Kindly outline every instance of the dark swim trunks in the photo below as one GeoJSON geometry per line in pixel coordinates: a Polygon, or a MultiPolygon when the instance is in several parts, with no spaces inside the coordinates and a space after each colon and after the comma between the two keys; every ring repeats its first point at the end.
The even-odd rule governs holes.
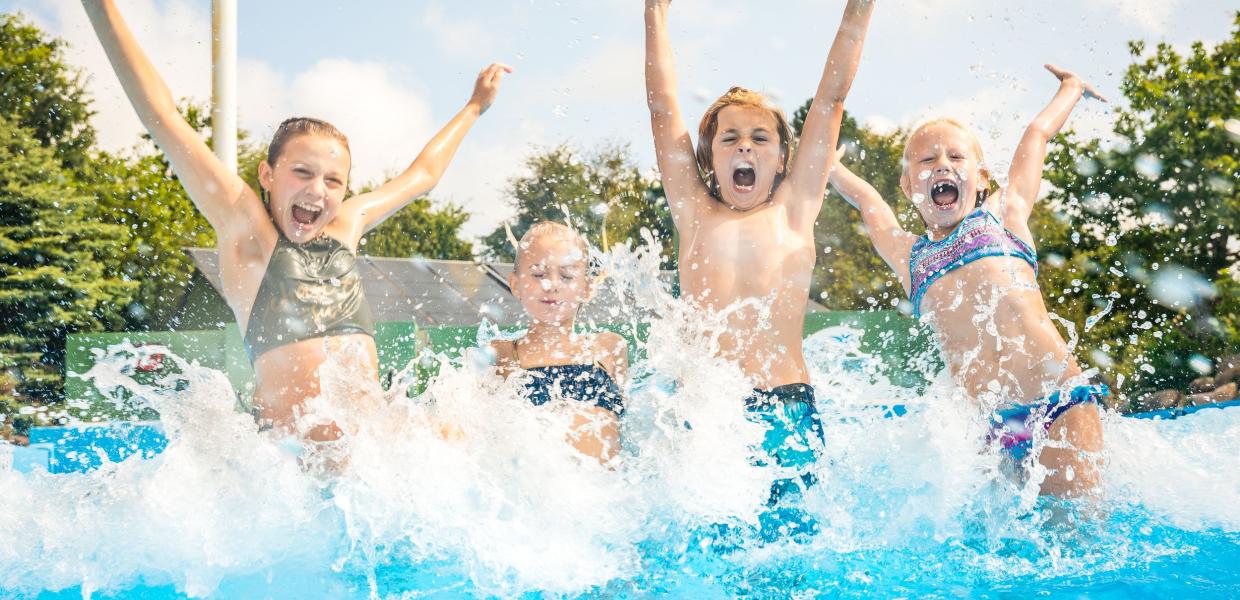
{"type": "Polygon", "coordinates": [[[816,478],[812,471],[825,441],[821,420],[817,410],[812,386],[805,384],[789,384],[767,390],[756,389],[746,402],[749,419],[767,427],[761,449],[756,449],[755,464],[768,466],[772,460],[777,466],[796,470],[797,476],[774,480],[767,503],[769,509],[760,516],[761,537],[769,541],[785,535],[812,534],[817,530],[817,524],[800,508],[796,507],[805,491],[816,483],[816,478]]]}

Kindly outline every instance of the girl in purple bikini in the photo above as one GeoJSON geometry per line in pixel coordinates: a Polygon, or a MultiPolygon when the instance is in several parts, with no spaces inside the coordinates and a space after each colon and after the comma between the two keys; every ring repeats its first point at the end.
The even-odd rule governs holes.
{"type": "Polygon", "coordinates": [[[1097,403],[1109,393],[1107,387],[1089,381],[1049,316],[1037,283],[1037,255],[1028,219],[1038,195],[1048,141],[1059,131],[1081,96],[1103,99],[1077,75],[1046,65],[1061,83],[1053,99],[1026,129],[1011,164],[1008,185],[1000,190],[984,163],[978,138],[961,123],[942,118],[917,127],[906,143],[901,187],[926,222],[926,235],[916,236],[902,228],[890,206],[873,187],[837,162],[829,182],[860,212],[874,247],[900,279],[912,303],[914,315],[932,324],[955,382],[974,402],[995,413],[992,437],[1018,461],[1028,457],[1035,438],[1049,440],[1033,458],[1048,470],[1040,492],[1065,498],[1089,494],[1097,488],[1103,439],[1097,403]]]}

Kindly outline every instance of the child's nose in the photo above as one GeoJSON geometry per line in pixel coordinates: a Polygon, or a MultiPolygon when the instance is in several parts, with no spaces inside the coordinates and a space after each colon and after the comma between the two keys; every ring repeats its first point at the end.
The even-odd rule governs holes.
{"type": "Polygon", "coordinates": [[[316,177],[311,180],[311,189],[318,197],[326,197],[326,192],[327,188],[325,180],[321,177],[316,177]]]}

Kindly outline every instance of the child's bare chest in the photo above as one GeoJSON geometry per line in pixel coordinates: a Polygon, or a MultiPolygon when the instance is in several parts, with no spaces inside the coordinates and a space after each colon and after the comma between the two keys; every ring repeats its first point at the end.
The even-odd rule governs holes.
{"type": "Polygon", "coordinates": [[[680,271],[682,284],[690,294],[697,296],[709,289],[715,300],[729,301],[746,297],[760,297],[787,287],[807,287],[814,264],[815,254],[812,236],[793,230],[780,210],[772,209],[759,214],[737,217],[730,215],[703,220],[688,241],[682,237],[681,244],[692,241],[690,247],[682,246],[680,271]]]}

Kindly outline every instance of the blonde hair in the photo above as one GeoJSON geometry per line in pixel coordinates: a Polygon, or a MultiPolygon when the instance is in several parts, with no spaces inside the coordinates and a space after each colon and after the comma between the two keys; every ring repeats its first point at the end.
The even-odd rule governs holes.
{"type": "Polygon", "coordinates": [[[904,176],[910,178],[908,155],[909,145],[913,138],[928,128],[941,125],[946,125],[954,127],[967,135],[970,140],[979,165],[986,171],[987,179],[986,188],[978,190],[977,206],[980,206],[989,196],[998,191],[999,187],[997,183],[993,178],[985,164],[984,154],[979,139],[973,131],[963,123],[950,117],[937,117],[920,124],[912,131],[906,140],[902,153],[904,176]]]}
{"type": "Polygon", "coordinates": [[[775,120],[780,141],[781,157],[783,165],[782,172],[776,174],[772,190],[778,186],[787,171],[791,156],[793,142],[791,129],[786,118],[781,110],[771,105],[764,94],[735,85],[719,98],[707,109],[700,122],[696,156],[700,175],[707,184],[712,196],[720,198],[719,185],[713,166],[713,153],[712,144],[718,128],[718,115],[726,107],[733,106],[762,109],[769,112],[775,120]]]}
{"type": "Polygon", "coordinates": [[[554,221],[545,220],[532,224],[517,242],[514,249],[514,271],[520,266],[522,256],[527,249],[532,246],[535,240],[547,236],[557,236],[573,242],[581,252],[581,260],[589,266],[589,247],[587,242],[576,230],[566,224],[554,221]]]}

